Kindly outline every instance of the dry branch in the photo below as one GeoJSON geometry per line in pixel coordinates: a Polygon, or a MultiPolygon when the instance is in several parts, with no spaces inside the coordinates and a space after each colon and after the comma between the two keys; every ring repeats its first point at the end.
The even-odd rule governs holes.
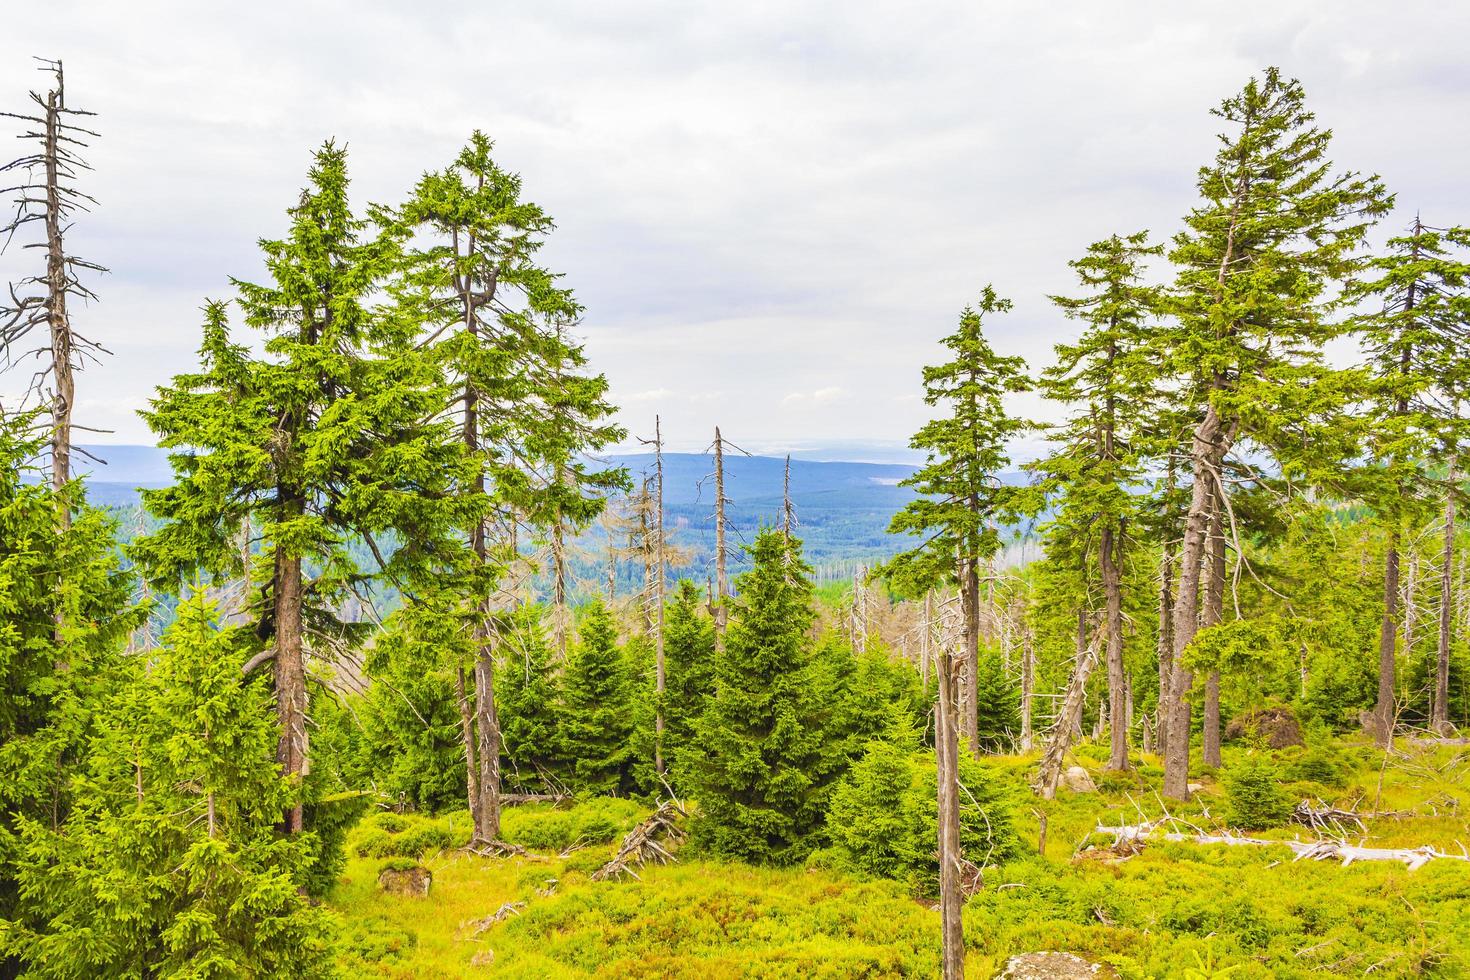
{"type": "Polygon", "coordinates": [[[616,855],[591,875],[591,879],[596,881],[617,879],[625,874],[638,879],[635,867],[650,863],[670,863],[673,859],[672,851],[685,837],[676,821],[687,816],[685,808],[676,799],[661,803],[653,814],[635,827],[626,835],[616,855]]]}
{"type": "Polygon", "coordinates": [[[1095,831],[1113,836],[1115,848],[1125,847],[1135,852],[1147,840],[1162,840],[1176,842],[1254,846],[1284,846],[1294,853],[1293,861],[1334,859],[1346,866],[1356,861],[1391,861],[1405,864],[1411,870],[1415,870],[1432,860],[1440,859],[1470,862],[1470,853],[1449,854],[1427,845],[1415,848],[1381,848],[1350,844],[1343,840],[1328,839],[1283,841],[1249,837],[1226,831],[1215,834],[1202,832],[1186,833],[1162,830],[1173,821],[1161,820],[1133,825],[1107,826],[1099,825],[1095,831]]]}

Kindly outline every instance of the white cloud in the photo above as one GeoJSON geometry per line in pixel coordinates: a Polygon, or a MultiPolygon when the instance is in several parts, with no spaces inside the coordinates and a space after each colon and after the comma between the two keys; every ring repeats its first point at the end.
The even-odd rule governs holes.
{"type": "MultiPolygon", "coordinates": [[[[75,226],[77,251],[112,268],[85,323],[117,356],[78,379],[84,421],[134,442],[148,435],[128,410],[193,361],[201,301],[229,295],[228,277],[261,275],[256,239],[281,232],[315,144],[332,135],[350,146],[356,202],[397,200],[422,171],[447,163],[472,127],[482,127],[559,226],[543,254],[585,302],[587,349],[635,432],[650,429],[655,407],[671,440],[697,441],[717,423],[738,442],[831,441],[850,434],[903,441],[928,417],[916,394],[922,366],[939,358],[937,343],[986,281],[1016,302],[1015,313],[989,324],[995,346],[1042,367],[1054,342],[1076,333],[1045,299],[1073,288],[1066,262],[1105,234],[1147,228],[1166,239],[1192,202],[1194,170],[1214,152],[1211,107],[1267,63],[1302,78],[1340,166],[1383,173],[1403,210],[1446,225],[1470,216],[1469,129],[1449,124],[1470,100],[1470,64],[1462,57],[1470,6],[1411,0],[1394,8],[1402,23],[1435,23],[1433,32],[1372,31],[1383,13],[1370,1],[1252,0],[1219,9],[1154,0],[1112,5],[1060,0],[1045,7],[993,2],[683,4],[672,0],[532,4],[260,2],[246,8],[145,0],[125,4],[72,0],[63,18],[42,3],[8,11],[5,59],[0,59],[0,110],[24,107],[25,89],[41,84],[29,54],[65,58],[70,102],[100,112],[87,185],[101,206],[75,226]],[[1383,119],[1414,139],[1383,139],[1383,119]],[[839,386],[847,399],[811,397],[839,386]]],[[[0,258],[0,279],[16,277],[35,253],[13,248],[0,258]]],[[[0,403],[23,380],[0,376],[0,403]]]]}

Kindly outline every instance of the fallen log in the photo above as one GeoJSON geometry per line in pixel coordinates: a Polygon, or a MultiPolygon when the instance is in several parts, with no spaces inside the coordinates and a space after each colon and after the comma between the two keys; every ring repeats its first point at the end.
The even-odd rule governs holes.
{"type": "Polygon", "coordinates": [[[1216,834],[1203,833],[1160,832],[1164,822],[1153,822],[1134,825],[1110,826],[1099,825],[1095,831],[1114,837],[1114,846],[1122,845],[1137,846],[1148,840],[1241,846],[1284,846],[1294,853],[1293,861],[1308,860],[1340,860],[1344,867],[1356,861],[1391,861],[1405,864],[1411,870],[1415,870],[1432,860],[1442,859],[1470,862],[1470,852],[1457,855],[1443,852],[1427,845],[1416,848],[1381,848],[1350,844],[1343,840],[1323,839],[1312,841],[1285,841],[1254,838],[1227,832],[1216,834]]]}
{"type": "Polygon", "coordinates": [[[505,793],[500,796],[502,804],[508,805],[534,803],[549,803],[558,804],[572,800],[572,795],[561,793],[505,793]]]}
{"type": "Polygon", "coordinates": [[[462,928],[469,929],[472,936],[477,936],[509,918],[520,914],[521,909],[525,908],[527,903],[522,901],[504,903],[497,911],[480,919],[470,921],[463,924],[462,928]]]}
{"type": "Polygon", "coordinates": [[[675,821],[688,815],[678,800],[669,800],[660,804],[653,814],[628,832],[615,856],[592,874],[591,879],[595,881],[615,879],[624,875],[639,878],[634,868],[649,863],[670,863],[673,859],[672,849],[682,842],[684,834],[675,821]],[[657,840],[660,836],[665,840],[662,844],[657,840]]]}

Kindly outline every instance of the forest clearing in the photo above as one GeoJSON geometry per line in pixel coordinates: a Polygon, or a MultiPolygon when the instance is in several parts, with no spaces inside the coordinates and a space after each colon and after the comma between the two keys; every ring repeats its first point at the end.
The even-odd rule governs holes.
{"type": "MultiPolygon", "coordinates": [[[[0,170],[13,207],[0,230],[0,789],[0,978],[853,977],[1153,978],[1470,977],[1470,531],[1464,518],[1470,414],[1470,218],[1438,200],[1410,201],[1340,150],[1363,147],[1320,120],[1301,80],[1269,66],[1200,101],[1210,140],[1177,138],[1199,165],[1174,169],[1189,202],[1169,225],[1066,236],[1070,258],[1025,303],[981,270],[950,314],[920,317],[887,353],[823,349],[821,370],[912,354],[923,366],[872,413],[911,423],[904,462],[795,457],[735,433],[753,396],[720,391],[741,348],[787,349],[732,313],[700,391],[671,423],[666,388],[627,392],[601,364],[667,324],[601,323],[570,273],[535,173],[509,169],[506,146],[478,127],[387,186],[375,158],[336,138],[319,141],[239,268],[210,268],[181,370],[158,369],[142,408],[91,397],[115,372],[104,263],[81,248],[101,212],[92,157],[113,137],[60,60],[33,59],[37,87],[0,105],[23,150],[0,170]],[[145,426],[147,443],[92,443],[96,418],[145,426]],[[109,481],[108,454],[145,474],[109,481]]],[[[854,413],[861,399],[810,374],[780,411],[854,413]]],[[[685,356],[658,339],[676,375],[685,356]]]]}

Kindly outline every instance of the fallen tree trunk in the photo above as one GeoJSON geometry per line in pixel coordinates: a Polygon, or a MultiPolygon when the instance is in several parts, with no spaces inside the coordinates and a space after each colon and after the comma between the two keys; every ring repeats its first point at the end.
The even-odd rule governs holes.
{"type": "Polygon", "coordinates": [[[616,879],[626,874],[636,879],[640,878],[633,868],[649,863],[671,863],[674,854],[656,839],[661,836],[668,845],[675,846],[683,840],[684,834],[675,821],[688,815],[678,800],[662,802],[652,815],[636,826],[624,838],[622,844],[614,857],[592,874],[591,879],[595,881],[616,879]]]}
{"type": "Polygon", "coordinates": [[[1162,823],[1145,823],[1136,825],[1108,826],[1098,825],[1097,833],[1106,833],[1114,838],[1115,845],[1139,845],[1149,840],[1244,846],[1284,846],[1294,853],[1293,861],[1337,859],[1345,866],[1357,861],[1392,861],[1404,864],[1413,871],[1434,859],[1458,860],[1470,863],[1470,853],[1456,855],[1443,852],[1426,845],[1418,848],[1380,848],[1349,844],[1343,840],[1283,841],[1248,837],[1227,832],[1221,834],[1166,832],[1160,833],[1162,823]]]}
{"type": "Polygon", "coordinates": [[[573,798],[570,794],[558,793],[505,793],[500,796],[502,804],[554,803],[555,804],[569,801],[573,798]]]}

